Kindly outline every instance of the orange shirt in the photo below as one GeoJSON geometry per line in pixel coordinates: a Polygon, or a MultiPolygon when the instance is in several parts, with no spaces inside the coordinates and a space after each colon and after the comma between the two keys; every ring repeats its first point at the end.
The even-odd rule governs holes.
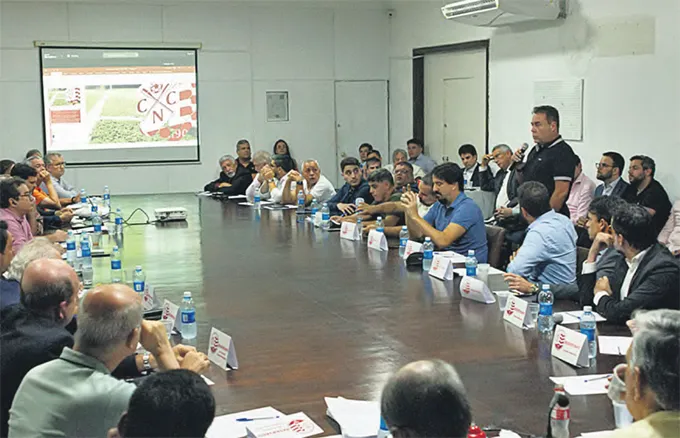
{"type": "Polygon", "coordinates": [[[33,192],[32,194],[35,200],[35,204],[38,205],[45,199],[49,196],[43,192],[39,187],[36,187],[33,192]]]}

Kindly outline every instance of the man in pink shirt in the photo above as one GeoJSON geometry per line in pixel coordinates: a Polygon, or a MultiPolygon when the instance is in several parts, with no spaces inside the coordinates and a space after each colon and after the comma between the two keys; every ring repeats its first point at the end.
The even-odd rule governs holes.
{"type": "Polygon", "coordinates": [[[38,226],[37,224],[35,204],[29,188],[25,181],[20,178],[14,177],[0,181],[0,219],[6,221],[8,230],[13,237],[13,241],[12,246],[14,253],[18,253],[21,248],[28,242],[33,239],[33,230],[37,231],[38,226]]]}
{"type": "Polygon", "coordinates": [[[584,226],[586,220],[589,207],[594,197],[594,193],[596,186],[594,182],[583,173],[580,157],[576,156],[577,163],[573,182],[567,202],[570,214],[570,219],[575,225],[584,226]]]}

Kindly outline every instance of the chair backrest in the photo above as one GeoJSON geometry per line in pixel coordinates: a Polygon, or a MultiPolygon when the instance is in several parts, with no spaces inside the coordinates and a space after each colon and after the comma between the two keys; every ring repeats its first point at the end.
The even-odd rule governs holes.
{"type": "Polygon", "coordinates": [[[489,225],[485,225],[487,238],[488,250],[488,262],[493,268],[502,269],[502,260],[503,247],[505,239],[505,229],[501,227],[489,225]]]}

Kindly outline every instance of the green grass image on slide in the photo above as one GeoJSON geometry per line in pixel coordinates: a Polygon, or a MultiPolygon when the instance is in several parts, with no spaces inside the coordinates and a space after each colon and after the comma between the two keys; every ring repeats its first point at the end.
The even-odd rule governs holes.
{"type": "MultiPolygon", "coordinates": [[[[139,122],[126,120],[99,120],[95,126],[91,134],[90,144],[133,143],[160,141],[168,141],[162,138],[158,134],[151,137],[145,135],[140,131],[139,122]]],[[[194,135],[188,134],[181,140],[197,140],[194,135]]]]}
{"type": "Polygon", "coordinates": [[[139,100],[137,89],[113,89],[108,91],[108,99],[104,105],[101,115],[103,117],[142,117],[137,111],[137,104],[139,100]]]}
{"type": "Polygon", "coordinates": [[[103,89],[86,89],[85,97],[86,113],[90,113],[94,106],[103,98],[107,91],[103,89]]]}

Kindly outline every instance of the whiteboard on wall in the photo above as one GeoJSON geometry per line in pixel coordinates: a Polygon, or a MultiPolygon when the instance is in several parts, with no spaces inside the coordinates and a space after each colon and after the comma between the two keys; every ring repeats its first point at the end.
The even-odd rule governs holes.
{"type": "Polygon", "coordinates": [[[550,105],[554,107],[559,111],[560,117],[560,133],[565,140],[579,141],[583,141],[583,87],[584,83],[583,79],[577,79],[573,80],[534,81],[534,101],[535,105],[550,105]]]}

